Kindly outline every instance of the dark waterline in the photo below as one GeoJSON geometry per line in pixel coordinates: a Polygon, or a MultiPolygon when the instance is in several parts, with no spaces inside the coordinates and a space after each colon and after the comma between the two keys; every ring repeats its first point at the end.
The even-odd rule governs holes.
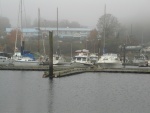
{"type": "Polygon", "coordinates": [[[149,99],[150,91],[150,75],[146,74],[130,74],[108,73],[87,73],[61,78],[54,78],[52,81],[47,78],[42,78],[43,72],[7,71],[0,71],[0,113],[149,113],[150,109],[150,97],[149,99]]]}

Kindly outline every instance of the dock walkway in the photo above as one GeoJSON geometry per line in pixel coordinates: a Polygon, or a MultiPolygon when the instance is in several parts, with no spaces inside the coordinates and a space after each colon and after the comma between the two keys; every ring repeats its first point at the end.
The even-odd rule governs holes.
{"type": "MultiPolygon", "coordinates": [[[[53,73],[53,77],[62,77],[71,75],[76,74],[88,72],[99,72],[116,73],[137,73],[150,74],[150,67],[144,68],[139,67],[129,68],[128,67],[124,68],[102,68],[94,66],[88,66],[90,67],[84,66],[54,66],[53,68],[54,72],[53,73]]],[[[0,70],[6,70],[23,71],[44,71],[43,77],[47,77],[49,76],[48,69],[49,71],[49,66],[29,66],[31,67],[27,66],[0,66],[0,70]]]]}

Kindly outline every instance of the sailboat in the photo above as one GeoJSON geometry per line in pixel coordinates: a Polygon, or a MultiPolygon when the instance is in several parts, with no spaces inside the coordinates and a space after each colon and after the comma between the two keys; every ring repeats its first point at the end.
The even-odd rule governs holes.
{"type": "MultiPolygon", "coordinates": [[[[22,25],[22,0],[20,0],[21,10],[21,18],[20,16],[21,20],[20,31],[22,32],[21,35],[21,51],[18,51],[16,46],[17,40],[18,30],[17,28],[16,39],[15,46],[14,55],[12,57],[13,61],[14,60],[13,64],[15,65],[13,66],[38,66],[40,62],[39,61],[35,61],[34,57],[33,56],[30,52],[25,52],[24,49],[23,32],[22,25]]],[[[18,21],[19,23],[19,19],[18,17],[18,21]]]]}
{"type": "MultiPolygon", "coordinates": [[[[56,54],[53,54],[53,65],[62,65],[67,64],[67,63],[64,58],[62,54],[61,56],[61,54],[60,50],[61,52],[59,42],[58,40],[58,46],[56,54]]],[[[48,65],[49,63],[49,58],[47,57],[45,57],[43,61],[40,63],[43,65],[48,65]]],[[[58,36],[58,7],[57,9],[57,38],[58,36]]],[[[44,38],[43,41],[43,47],[45,51],[45,49],[44,46],[45,48],[44,42],[44,38]]]]}
{"type": "Polygon", "coordinates": [[[103,55],[99,58],[98,62],[97,62],[100,67],[105,68],[118,68],[122,67],[122,63],[118,55],[114,53],[105,53],[105,28],[106,24],[105,26],[106,22],[105,23],[106,19],[106,6],[105,4],[104,17],[104,27],[103,25],[104,29],[103,27],[104,31],[104,40],[103,51],[103,55]]]}
{"type": "MultiPolygon", "coordinates": [[[[53,55],[53,64],[56,65],[61,65],[66,63],[64,58],[62,54],[61,56],[61,52],[59,42],[61,41],[58,41],[58,48],[56,54],[53,55]]],[[[58,37],[58,7],[57,9],[57,39],[58,37]]]]}

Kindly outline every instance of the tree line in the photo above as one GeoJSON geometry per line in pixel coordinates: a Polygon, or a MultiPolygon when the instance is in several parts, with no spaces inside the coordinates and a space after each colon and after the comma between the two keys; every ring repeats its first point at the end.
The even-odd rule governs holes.
{"type": "MultiPolygon", "coordinates": [[[[139,45],[144,43],[145,44],[149,45],[150,39],[149,40],[150,33],[149,31],[150,27],[148,24],[143,29],[143,25],[137,24],[131,24],[127,27],[119,22],[117,18],[111,14],[106,14],[101,16],[98,20],[96,28],[90,31],[90,33],[87,37],[83,39],[77,38],[78,39],[69,38],[59,39],[58,37],[54,37],[54,51],[57,51],[58,47],[58,41],[62,40],[61,41],[60,45],[59,43],[61,49],[61,53],[69,56],[71,51],[71,46],[73,52],[78,49],[86,49],[90,50],[90,52],[96,53],[100,52],[102,55],[104,44],[105,41],[105,46],[106,52],[115,52],[115,53],[119,52],[119,46],[124,44],[129,45],[139,45]],[[105,34],[105,38],[104,40],[104,36],[105,34]]],[[[16,34],[16,32],[14,29],[10,34],[6,34],[5,30],[7,27],[11,27],[11,25],[8,18],[6,17],[0,17],[0,50],[2,51],[6,50],[5,51],[13,53],[16,34]]],[[[33,52],[37,52],[38,43],[36,38],[31,38],[26,40],[25,45],[27,50],[31,50],[33,52]]],[[[81,25],[77,22],[71,22],[68,20],[63,20],[59,22],[59,27],[64,27],[75,28],[86,27],[81,25]]],[[[43,19],[41,19],[40,26],[43,27],[55,27],[57,26],[57,22],[43,19]]],[[[38,23],[36,19],[32,24],[29,20],[27,22],[23,21],[23,26],[30,27],[28,28],[37,27],[38,23]]],[[[45,46],[47,54],[48,54],[48,47],[49,49],[48,42],[48,38],[49,37],[45,38],[45,46]]],[[[41,53],[43,52],[42,45],[42,38],[40,41],[41,53]]],[[[20,45],[19,44],[20,38],[18,35],[18,49],[20,45]]],[[[21,34],[21,31],[18,33],[21,34]]]]}

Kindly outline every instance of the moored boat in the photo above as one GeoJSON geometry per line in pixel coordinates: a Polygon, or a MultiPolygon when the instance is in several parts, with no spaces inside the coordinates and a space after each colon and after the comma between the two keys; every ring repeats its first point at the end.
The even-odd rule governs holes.
{"type": "Polygon", "coordinates": [[[77,55],[75,55],[71,62],[73,64],[78,64],[89,65],[93,65],[93,64],[90,59],[90,54],[89,50],[84,49],[82,50],[77,50],[75,51],[77,55]]]}
{"type": "Polygon", "coordinates": [[[93,64],[97,64],[98,60],[98,55],[95,53],[91,53],[90,55],[90,59],[93,64]]]}
{"type": "Polygon", "coordinates": [[[14,64],[13,63],[13,60],[9,58],[11,57],[6,53],[4,52],[0,52],[0,65],[7,65],[5,66],[10,65],[14,64]]]}
{"type": "Polygon", "coordinates": [[[142,54],[134,56],[132,63],[133,61],[133,65],[137,66],[141,66],[139,67],[144,66],[148,66],[149,64],[148,59],[149,58],[145,56],[147,55],[142,54]]]}
{"type": "Polygon", "coordinates": [[[19,58],[18,60],[15,60],[13,64],[15,65],[13,66],[38,66],[39,65],[39,61],[35,61],[32,59],[28,57],[21,57],[23,58],[19,58]]]}
{"type": "Polygon", "coordinates": [[[103,54],[98,61],[98,65],[103,68],[122,68],[122,63],[120,59],[117,54],[111,53],[105,53],[107,54],[103,54]]]}
{"type": "Polygon", "coordinates": [[[12,59],[14,60],[13,64],[15,65],[13,66],[38,66],[40,63],[40,61],[36,60],[34,60],[33,56],[32,58],[28,56],[24,56],[20,54],[22,53],[18,52],[17,52],[13,55],[12,59]]]}
{"type": "MultiPolygon", "coordinates": [[[[62,65],[66,64],[66,62],[63,56],[55,54],[53,56],[53,65],[62,65]]],[[[45,58],[43,58],[40,64],[43,65],[49,65],[49,58],[47,57],[45,58]]]]}

